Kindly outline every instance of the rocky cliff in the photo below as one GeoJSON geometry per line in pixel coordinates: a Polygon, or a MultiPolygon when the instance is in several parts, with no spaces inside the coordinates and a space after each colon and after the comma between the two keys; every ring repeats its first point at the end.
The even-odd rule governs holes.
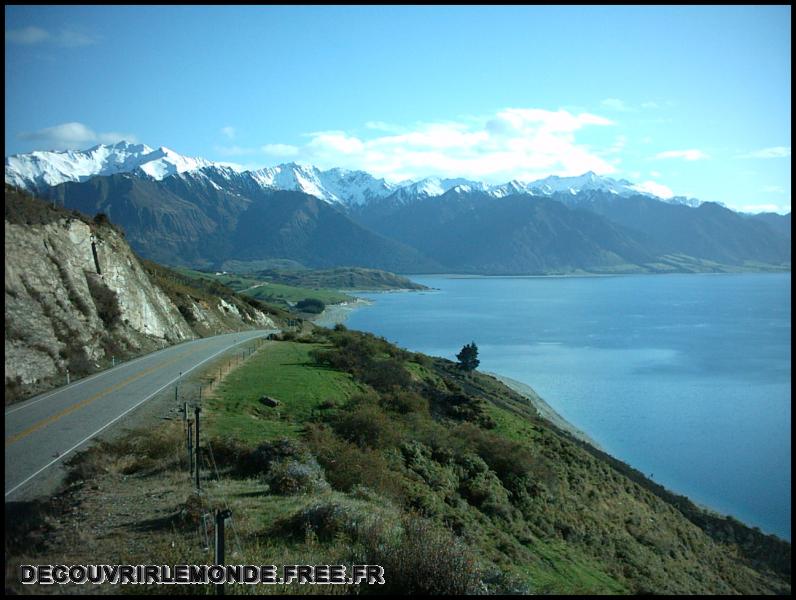
{"type": "Polygon", "coordinates": [[[197,337],[230,330],[273,327],[280,316],[259,303],[247,301],[220,287],[221,295],[185,285],[174,272],[150,263],[143,263],[129,247],[122,232],[99,214],[94,220],[78,213],[55,208],[7,185],[5,191],[5,378],[7,403],[66,382],[67,372],[72,380],[108,366],[113,362],[197,337]]]}

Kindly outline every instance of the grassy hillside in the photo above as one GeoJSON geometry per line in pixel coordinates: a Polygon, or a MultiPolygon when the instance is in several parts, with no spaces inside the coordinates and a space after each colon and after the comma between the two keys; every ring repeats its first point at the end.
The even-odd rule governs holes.
{"type": "Polygon", "coordinates": [[[280,517],[267,522],[265,532],[279,553],[309,551],[330,558],[345,550],[371,562],[388,562],[388,587],[395,591],[436,592],[519,591],[534,593],[774,593],[790,590],[790,545],[735,521],[707,515],[684,498],[675,496],[628,466],[575,439],[539,417],[529,402],[489,376],[463,373],[451,362],[406,352],[379,339],[339,327],[303,341],[274,343],[224,382],[207,408],[217,458],[234,480],[248,476],[269,484],[269,491],[248,510],[272,512],[280,517]],[[266,408],[257,401],[263,393],[280,401],[278,408],[266,408]],[[458,580],[445,579],[453,564],[460,566],[458,580]],[[424,539],[412,538],[416,531],[428,532],[424,539]]]}
{"type": "Polygon", "coordinates": [[[353,297],[332,289],[317,287],[305,287],[272,282],[267,278],[254,275],[240,275],[228,273],[217,274],[213,272],[197,271],[185,268],[178,267],[174,269],[190,280],[216,282],[229,288],[245,296],[264,302],[272,303],[287,307],[292,305],[301,300],[309,298],[319,300],[326,304],[334,304],[353,300],[353,297]]]}
{"type": "MultiPolygon", "coordinates": [[[[70,488],[49,506],[13,507],[6,519],[7,564],[84,563],[108,563],[207,564],[213,550],[202,542],[201,515],[225,506],[231,509],[228,561],[237,564],[376,564],[384,566],[384,587],[229,586],[233,593],[592,593],[762,594],[790,593],[790,545],[732,520],[705,514],[686,499],[671,494],[630,467],[577,440],[540,417],[529,402],[490,376],[464,372],[451,362],[401,350],[383,340],[339,327],[269,342],[225,374],[211,367],[203,407],[203,493],[192,493],[185,452],[185,436],[180,418],[101,444],[71,460],[70,488]],[[275,408],[258,402],[263,394],[280,402],[275,408]],[[75,538],[73,522],[81,524],[81,538],[75,538]]],[[[140,591],[168,594],[173,590],[151,586],[140,591]]],[[[198,587],[194,593],[213,593],[211,588],[198,587]]]]}

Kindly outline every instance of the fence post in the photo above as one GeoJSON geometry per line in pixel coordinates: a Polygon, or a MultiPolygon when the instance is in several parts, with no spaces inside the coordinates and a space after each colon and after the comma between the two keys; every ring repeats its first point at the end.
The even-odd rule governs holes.
{"type": "MultiPolygon", "coordinates": [[[[231,516],[231,511],[218,509],[216,512],[215,543],[215,564],[223,566],[225,561],[225,550],[224,545],[225,541],[224,537],[225,519],[231,516]]],[[[219,582],[216,586],[216,595],[224,595],[224,584],[219,582]]]]}

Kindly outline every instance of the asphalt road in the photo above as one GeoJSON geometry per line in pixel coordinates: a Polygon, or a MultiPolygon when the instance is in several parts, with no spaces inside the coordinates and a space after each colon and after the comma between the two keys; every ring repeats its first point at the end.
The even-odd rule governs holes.
{"type": "Polygon", "coordinates": [[[5,502],[27,500],[36,495],[36,483],[82,446],[114,424],[122,422],[125,416],[161,392],[175,385],[182,372],[183,377],[204,364],[247,341],[264,336],[276,330],[258,330],[226,334],[183,343],[144,356],[9,407],[5,412],[5,502]]]}

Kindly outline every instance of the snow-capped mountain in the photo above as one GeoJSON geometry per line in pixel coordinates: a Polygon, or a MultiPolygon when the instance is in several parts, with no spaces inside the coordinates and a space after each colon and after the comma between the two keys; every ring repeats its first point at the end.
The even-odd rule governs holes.
{"type": "Polygon", "coordinates": [[[111,145],[98,145],[84,151],[39,151],[7,157],[5,163],[5,182],[34,191],[71,181],[81,182],[96,176],[138,171],[152,178],[159,179],[179,173],[214,164],[201,158],[188,158],[164,147],[153,149],[144,144],[133,144],[122,141],[111,145]]]}
{"type": "Polygon", "coordinates": [[[513,180],[499,185],[459,178],[428,177],[423,179],[391,183],[363,171],[335,168],[323,171],[314,166],[290,163],[248,171],[241,168],[197,158],[187,157],[164,147],[153,149],[143,144],[121,142],[111,145],[99,145],[84,151],[40,151],[6,157],[5,182],[36,192],[66,182],[81,182],[96,176],[130,173],[159,180],[177,174],[201,172],[216,186],[221,186],[233,176],[243,176],[262,188],[305,192],[329,203],[347,206],[359,206],[390,197],[393,202],[404,203],[411,200],[441,196],[451,190],[460,193],[480,192],[498,198],[514,194],[545,196],[564,193],[575,196],[585,191],[600,191],[622,196],[642,195],[669,202],[696,206],[700,201],[678,197],[664,199],[624,179],[617,180],[590,172],[574,177],[552,176],[529,182],[513,180]]]}
{"type": "Polygon", "coordinates": [[[548,195],[559,192],[567,192],[574,195],[582,191],[603,191],[624,196],[639,194],[653,195],[635,188],[632,183],[626,180],[615,180],[611,178],[599,176],[590,171],[582,175],[573,177],[564,177],[552,176],[527,184],[528,190],[541,194],[548,195]]]}
{"type": "Polygon", "coordinates": [[[377,179],[363,171],[352,171],[338,168],[322,171],[315,167],[291,163],[250,171],[251,177],[262,187],[284,190],[301,191],[331,203],[339,203],[349,205],[359,205],[377,198],[383,198],[394,192],[397,186],[382,179],[377,179]]]}

